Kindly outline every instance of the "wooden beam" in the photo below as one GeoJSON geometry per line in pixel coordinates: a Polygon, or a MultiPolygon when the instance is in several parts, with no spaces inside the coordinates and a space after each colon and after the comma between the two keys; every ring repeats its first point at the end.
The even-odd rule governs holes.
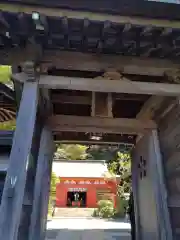
{"type": "MultiPolygon", "coordinates": [[[[81,90],[82,91],[102,92],[121,93],[138,94],[142,94],[162,96],[180,96],[180,85],[178,84],[157,83],[147,82],[143,82],[120,80],[93,79],[87,78],[74,78],[59,76],[41,75],[40,77],[39,84],[41,87],[55,89],[81,90]]],[[[24,79],[24,73],[14,74],[12,78],[23,83],[24,79]]]]}
{"type": "Polygon", "coordinates": [[[135,119],[121,119],[117,118],[97,117],[81,117],[77,116],[59,115],[54,115],[48,119],[48,125],[52,128],[53,132],[63,131],[78,132],[84,132],[105,133],[113,133],[117,134],[128,133],[135,134],[139,133],[143,133],[149,130],[156,129],[157,126],[156,126],[155,122],[150,120],[146,122],[135,119]]]}
{"type": "Polygon", "coordinates": [[[180,63],[175,63],[169,60],[157,59],[152,59],[144,57],[133,57],[113,55],[93,54],[76,52],[60,51],[45,51],[43,56],[42,67],[43,71],[47,71],[48,68],[54,66],[60,69],[76,70],[85,71],[94,71],[99,72],[108,70],[109,68],[113,68],[120,72],[124,74],[134,74],[154,76],[163,76],[167,72],[177,72],[180,67],[180,63]]]}
{"type": "Polygon", "coordinates": [[[165,118],[166,115],[174,108],[178,101],[178,98],[168,98],[164,100],[160,108],[155,111],[154,115],[154,119],[158,122],[164,118],[165,118]]]}
{"type": "Polygon", "coordinates": [[[37,12],[41,14],[46,16],[57,17],[62,18],[63,17],[79,19],[88,19],[92,21],[101,21],[103,22],[108,21],[116,23],[133,25],[146,26],[166,27],[169,28],[179,28],[179,21],[174,21],[168,20],[144,18],[140,17],[112,15],[108,14],[97,13],[82,11],[66,10],[58,8],[54,8],[48,7],[48,8],[40,6],[29,6],[22,3],[20,4],[10,4],[6,2],[5,4],[1,3],[0,6],[0,10],[15,13],[20,13],[22,12],[28,14],[32,14],[33,12],[37,12]]]}
{"type": "MultiPolygon", "coordinates": [[[[16,240],[18,239],[18,232],[21,221],[23,203],[24,199],[26,182],[27,176],[27,171],[31,149],[33,142],[33,138],[35,127],[37,109],[38,101],[38,82],[35,77],[33,79],[32,69],[31,74],[27,73],[26,78],[27,82],[24,84],[22,97],[18,115],[16,123],[16,130],[14,134],[12,147],[11,152],[9,159],[9,164],[6,178],[2,198],[0,212],[1,215],[0,220],[0,239],[9,240],[11,239],[16,240]]],[[[28,65],[28,70],[30,70],[30,66],[28,65]]]]}
{"type": "MultiPolygon", "coordinates": [[[[163,76],[167,73],[177,73],[180,68],[180,64],[169,60],[159,59],[152,59],[144,57],[132,57],[113,55],[95,54],[75,52],[45,50],[43,54],[39,59],[41,64],[41,71],[46,73],[49,68],[55,67],[58,69],[74,70],[85,71],[91,71],[100,72],[105,71],[110,68],[114,68],[124,74],[132,74],[154,76],[163,76]]],[[[28,60],[32,60],[36,59],[36,55],[38,50],[38,46],[36,46],[37,51],[34,51],[33,46],[28,49],[14,49],[3,51],[5,50],[0,50],[0,64],[11,65],[20,65],[24,62],[28,60]]]]}
{"type": "Polygon", "coordinates": [[[152,119],[156,110],[160,108],[161,104],[162,104],[166,97],[160,96],[153,96],[149,98],[145,103],[138,114],[137,114],[136,118],[139,119],[144,120],[148,119],[152,119]]]}
{"type": "Polygon", "coordinates": [[[44,128],[42,132],[40,143],[39,154],[37,163],[37,167],[35,181],[33,205],[33,208],[31,216],[31,222],[30,229],[29,240],[34,240],[45,239],[45,235],[46,229],[45,230],[46,225],[47,215],[48,203],[50,188],[50,177],[52,169],[52,166],[54,147],[52,135],[50,130],[45,127],[44,128]]]}
{"type": "Polygon", "coordinates": [[[81,140],[76,140],[78,141],[72,140],[58,140],[60,141],[55,141],[56,143],[67,144],[74,144],[89,145],[115,145],[117,146],[117,144],[120,148],[121,144],[123,147],[125,144],[126,148],[128,146],[130,149],[133,148],[133,147],[135,143],[136,142],[132,143],[123,142],[107,141],[107,142],[99,140],[98,141],[88,140],[87,141],[81,140]]]}
{"type": "MultiPolygon", "coordinates": [[[[144,104],[140,111],[137,115],[136,118],[140,120],[148,120],[153,119],[155,113],[160,107],[163,103],[163,101],[167,98],[163,96],[153,96],[149,98],[144,104]]],[[[143,136],[142,134],[139,134],[136,139],[136,143],[140,142],[139,141],[143,136]]]]}
{"type": "Polygon", "coordinates": [[[0,64],[5,65],[17,66],[21,66],[21,68],[23,64],[28,61],[39,62],[42,58],[42,49],[41,45],[37,44],[36,43],[32,41],[27,44],[25,48],[19,48],[5,49],[5,48],[0,50],[0,64]]]}
{"type": "Polygon", "coordinates": [[[54,141],[58,142],[71,143],[75,142],[74,143],[80,142],[82,143],[97,144],[98,143],[105,144],[111,143],[116,144],[121,144],[119,143],[125,144],[129,144],[131,145],[135,143],[135,135],[117,134],[102,134],[100,137],[100,139],[95,139],[93,138],[93,134],[89,133],[85,133],[69,132],[57,132],[59,133],[54,132],[54,141]]]}

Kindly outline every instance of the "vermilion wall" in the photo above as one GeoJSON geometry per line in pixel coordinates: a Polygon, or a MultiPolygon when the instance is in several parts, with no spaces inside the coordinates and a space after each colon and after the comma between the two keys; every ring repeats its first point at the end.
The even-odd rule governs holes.
{"type": "Polygon", "coordinates": [[[114,199],[114,205],[116,205],[116,198],[117,186],[116,181],[112,180],[104,180],[104,178],[60,178],[60,182],[57,184],[56,189],[56,206],[59,207],[66,207],[67,197],[67,193],[69,188],[86,188],[87,190],[87,199],[86,203],[87,207],[92,208],[96,207],[97,206],[96,191],[98,189],[109,189],[112,194],[113,194],[114,199]],[[105,181],[105,184],[78,184],[80,183],[74,184],[65,184],[65,181],[72,181],[72,180],[77,182],[82,181],[88,181],[92,182],[97,181],[105,181]]]}

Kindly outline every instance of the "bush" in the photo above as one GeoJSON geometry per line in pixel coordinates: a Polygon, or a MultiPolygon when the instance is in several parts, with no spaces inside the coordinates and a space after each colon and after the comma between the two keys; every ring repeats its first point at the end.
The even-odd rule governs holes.
{"type": "Polygon", "coordinates": [[[128,206],[128,200],[124,199],[123,197],[119,197],[118,199],[117,197],[117,203],[115,215],[117,217],[121,217],[121,218],[125,217],[127,208],[128,206]]]}
{"type": "Polygon", "coordinates": [[[113,217],[115,212],[113,204],[113,202],[108,200],[100,200],[98,203],[98,208],[94,210],[93,215],[94,217],[98,216],[102,218],[109,218],[113,217]]]}
{"type": "Polygon", "coordinates": [[[99,216],[98,209],[94,209],[92,216],[94,217],[98,217],[99,216]]]}
{"type": "Polygon", "coordinates": [[[55,204],[53,204],[56,198],[56,185],[59,181],[59,178],[54,174],[56,173],[52,173],[51,178],[51,182],[50,191],[49,198],[48,211],[48,215],[51,216],[52,216],[53,211],[55,206],[53,205],[55,204]]]}

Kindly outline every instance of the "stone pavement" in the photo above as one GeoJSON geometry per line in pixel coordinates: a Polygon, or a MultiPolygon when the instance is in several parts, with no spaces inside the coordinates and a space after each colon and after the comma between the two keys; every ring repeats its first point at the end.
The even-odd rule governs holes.
{"type": "Polygon", "coordinates": [[[55,212],[56,212],[55,215],[56,218],[62,217],[66,218],[67,217],[92,217],[92,216],[94,209],[92,208],[57,208],[55,212]]]}
{"type": "Polygon", "coordinates": [[[119,221],[118,220],[114,221],[100,219],[88,218],[90,219],[82,218],[61,218],[59,219],[54,219],[51,221],[47,223],[47,236],[46,240],[101,240],[130,240],[130,224],[125,222],[119,221]]]}

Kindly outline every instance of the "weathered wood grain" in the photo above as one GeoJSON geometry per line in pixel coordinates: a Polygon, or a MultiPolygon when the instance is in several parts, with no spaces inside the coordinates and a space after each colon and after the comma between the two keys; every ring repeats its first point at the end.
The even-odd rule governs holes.
{"type": "Polygon", "coordinates": [[[167,187],[168,203],[171,219],[171,223],[173,231],[173,235],[174,239],[180,239],[180,223],[179,219],[180,209],[180,106],[177,102],[167,115],[160,121],[159,128],[159,132],[161,147],[161,152],[162,152],[166,183],[167,187]]]}
{"type": "Polygon", "coordinates": [[[156,125],[154,121],[150,120],[145,122],[140,120],[134,119],[122,118],[118,118],[96,117],[82,117],[78,116],[58,115],[54,115],[48,119],[48,125],[52,128],[53,132],[63,131],[67,131],[92,132],[117,133],[115,134],[122,133],[139,133],[143,133],[150,130],[155,129],[156,129],[156,125]]]}
{"type": "MultiPolygon", "coordinates": [[[[78,90],[84,91],[101,92],[121,93],[138,94],[142,94],[162,96],[169,96],[169,97],[173,96],[175,97],[180,95],[180,85],[178,84],[157,83],[147,82],[128,81],[126,78],[124,78],[117,80],[111,80],[103,79],[99,80],[99,79],[68,77],[59,76],[41,75],[40,77],[39,84],[41,87],[53,89],[57,89],[78,90]]],[[[12,78],[18,81],[23,82],[24,80],[24,76],[23,72],[18,74],[13,74],[12,78]]]]}

